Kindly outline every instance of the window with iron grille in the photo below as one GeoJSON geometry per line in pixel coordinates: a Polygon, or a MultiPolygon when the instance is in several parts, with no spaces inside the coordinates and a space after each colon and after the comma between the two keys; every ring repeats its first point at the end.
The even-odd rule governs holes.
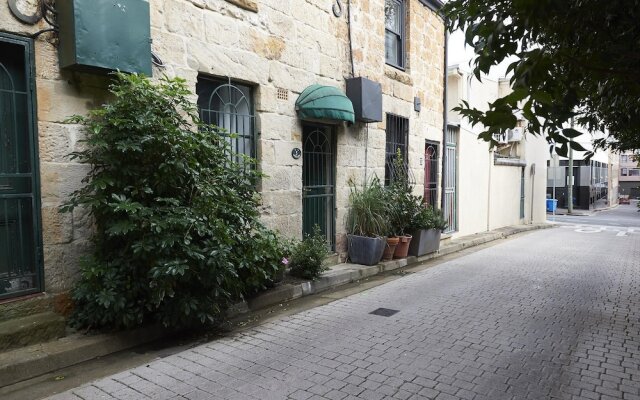
{"type": "Polygon", "coordinates": [[[391,114],[387,114],[386,123],[386,145],[385,168],[385,185],[390,185],[398,177],[402,174],[408,178],[408,148],[409,126],[409,119],[391,114]],[[399,162],[398,157],[401,157],[402,163],[399,162]]]}
{"type": "Polygon", "coordinates": [[[222,133],[226,137],[232,151],[237,154],[236,161],[242,162],[242,155],[256,158],[255,127],[255,118],[253,108],[252,87],[228,80],[220,80],[207,77],[199,76],[196,87],[198,98],[197,103],[201,119],[204,123],[214,125],[222,129],[222,133]]]}
{"type": "Polygon", "coordinates": [[[404,0],[385,0],[385,59],[386,63],[401,69],[405,67],[405,4],[404,0]]]}

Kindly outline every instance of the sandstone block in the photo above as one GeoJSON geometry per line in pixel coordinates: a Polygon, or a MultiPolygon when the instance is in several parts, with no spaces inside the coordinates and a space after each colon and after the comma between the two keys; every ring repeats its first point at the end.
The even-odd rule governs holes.
{"type": "Polygon", "coordinates": [[[73,238],[73,221],[71,213],[61,213],[58,207],[42,207],[41,211],[42,219],[42,231],[44,244],[57,244],[70,243],[73,238]]]}
{"type": "Polygon", "coordinates": [[[302,197],[300,191],[279,191],[275,192],[264,192],[262,195],[262,206],[266,213],[269,213],[275,215],[284,215],[301,214],[302,210],[302,197]]]}
{"type": "Polygon", "coordinates": [[[82,186],[82,180],[87,174],[89,170],[89,165],[79,164],[43,162],[40,166],[41,170],[41,195],[43,203],[52,203],[59,204],[67,200],[71,194],[82,186]]]}
{"type": "Polygon", "coordinates": [[[165,2],[164,8],[165,7],[166,28],[169,32],[184,35],[188,37],[201,38],[204,31],[204,25],[203,10],[190,4],[186,4],[182,2],[174,1],[165,2]]]}
{"type": "Polygon", "coordinates": [[[302,165],[302,158],[297,160],[292,157],[292,150],[297,147],[297,148],[301,148],[302,144],[299,142],[292,142],[276,141],[274,143],[275,149],[275,153],[276,161],[277,165],[302,165]]]}
{"type": "MultiPolygon", "coordinates": [[[[249,11],[258,12],[258,5],[256,1],[254,0],[226,0],[226,1],[239,7],[245,9],[249,11]]],[[[196,0],[199,1],[203,1],[201,0],[196,0]]]]}

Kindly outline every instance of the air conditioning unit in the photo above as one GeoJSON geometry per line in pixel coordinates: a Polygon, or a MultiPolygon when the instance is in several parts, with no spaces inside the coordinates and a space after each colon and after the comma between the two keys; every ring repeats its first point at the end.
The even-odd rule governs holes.
{"type": "Polygon", "coordinates": [[[520,142],[523,138],[523,128],[519,127],[518,127],[511,129],[507,130],[507,138],[508,142],[520,142]]]}
{"type": "Polygon", "coordinates": [[[508,137],[507,133],[498,133],[500,134],[495,134],[494,133],[493,138],[497,143],[501,144],[505,144],[508,143],[508,137]]]}

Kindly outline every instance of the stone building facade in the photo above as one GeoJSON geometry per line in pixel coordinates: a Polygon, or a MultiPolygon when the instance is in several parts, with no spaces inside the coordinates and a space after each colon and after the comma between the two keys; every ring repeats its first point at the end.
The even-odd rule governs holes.
{"type": "MultiPolygon", "coordinates": [[[[217,89],[224,87],[246,102],[250,140],[242,144],[254,149],[260,168],[266,175],[261,184],[263,218],[267,225],[291,237],[301,238],[305,219],[322,218],[337,252],[344,256],[346,250],[344,221],[348,205],[349,181],[360,184],[375,174],[383,180],[390,151],[399,148],[405,153],[417,194],[428,188],[437,206],[441,194],[439,161],[442,155],[445,66],[445,26],[439,12],[440,0],[352,0],[348,10],[346,1],[334,0],[150,0],[150,28],[153,52],[157,57],[153,77],[165,75],[183,77],[194,92],[194,102],[202,103],[202,93],[213,96],[217,89]],[[383,121],[371,123],[357,122],[351,126],[339,121],[302,121],[296,112],[295,103],[302,91],[314,84],[330,86],[345,92],[345,79],[351,76],[364,77],[382,86],[383,121]],[[311,135],[328,139],[330,156],[326,159],[327,182],[329,198],[320,211],[305,211],[305,176],[319,173],[318,167],[305,165],[305,157],[295,158],[296,150],[304,152],[314,144],[304,143],[311,135]],[[390,46],[399,50],[400,66],[388,64],[390,46]],[[396,10],[391,23],[388,15],[390,6],[396,10]],[[395,129],[394,138],[389,144],[389,129],[395,129]]],[[[40,184],[39,194],[42,238],[43,291],[49,296],[68,291],[76,275],[79,259],[89,248],[92,221],[84,213],[60,214],[57,209],[82,182],[88,167],[72,162],[66,155],[79,148],[83,133],[78,126],[64,122],[70,115],[83,114],[107,100],[108,78],[103,74],[60,69],[56,34],[48,32],[31,41],[28,36],[49,26],[43,19],[33,26],[20,22],[4,4],[0,4],[0,40],[24,39],[33,50],[33,73],[34,135],[38,144],[34,163],[40,184]]],[[[17,2],[28,15],[34,1],[17,2]]]]}

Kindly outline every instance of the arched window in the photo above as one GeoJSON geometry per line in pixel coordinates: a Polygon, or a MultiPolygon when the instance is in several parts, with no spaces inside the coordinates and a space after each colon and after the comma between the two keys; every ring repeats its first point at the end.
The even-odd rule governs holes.
{"type": "MultiPolygon", "coordinates": [[[[196,88],[196,92],[198,96],[198,107],[202,121],[222,128],[234,154],[243,155],[256,158],[254,130],[255,124],[255,117],[253,113],[252,88],[229,80],[223,81],[199,76],[196,88]]],[[[239,162],[241,157],[237,157],[239,162]]]]}

